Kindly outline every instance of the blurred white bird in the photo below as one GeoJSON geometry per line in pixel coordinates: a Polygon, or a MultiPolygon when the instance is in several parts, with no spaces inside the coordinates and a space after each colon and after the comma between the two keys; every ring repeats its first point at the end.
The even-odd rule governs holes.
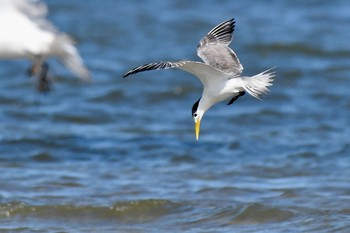
{"type": "Polygon", "coordinates": [[[35,75],[39,77],[39,90],[44,91],[48,90],[48,81],[47,76],[48,66],[45,60],[50,57],[58,58],[70,71],[83,80],[90,80],[90,75],[88,70],[84,65],[79,53],[75,47],[72,39],[66,34],[58,32],[56,28],[45,18],[48,12],[46,4],[39,0],[0,0],[0,59],[28,59],[32,62],[32,66],[30,70],[30,75],[35,75]]]}

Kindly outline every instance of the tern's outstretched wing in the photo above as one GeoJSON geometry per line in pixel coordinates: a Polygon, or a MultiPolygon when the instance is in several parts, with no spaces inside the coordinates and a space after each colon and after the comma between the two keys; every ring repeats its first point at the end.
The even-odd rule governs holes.
{"type": "Polygon", "coordinates": [[[209,32],[200,42],[197,48],[197,53],[200,58],[207,64],[216,68],[224,72],[233,74],[237,75],[241,73],[243,69],[243,67],[240,62],[233,50],[228,47],[232,40],[232,35],[234,30],[235,24],[234,19],[230,19],[218,25],[209,32]]]}
{"type": "Polygon", "coordinates": [[[188,72],[196,76],[204,85],[208,85],[215,80],[225,78],[226,80],[229,76],[225,73],[211,66],[201,62],[187,61],[180,61],[174,62],[164,61],[160,61],[162,62],[157,62],[146,64],[142,66],[137,67],[125,73],[123,77],[126,77],[132,74],[145,71],[152,70],[166,69],[173,68],[177,68],[188,72]]]}

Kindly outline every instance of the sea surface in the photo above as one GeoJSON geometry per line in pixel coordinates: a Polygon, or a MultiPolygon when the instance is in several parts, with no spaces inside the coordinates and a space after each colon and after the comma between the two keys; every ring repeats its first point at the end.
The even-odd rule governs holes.
{"type": "Polygon", "coordinates": [[[49,60],[52,91],[46,94],[37,93],[35,78],[26,77],[29,61],[0,61],[0,232],[130,232],[134,233],[181,232],[191,233],[272,232],[350,232],[350,4],[348,0],[273,1],[190,0],[165,1],[161,0],[139,1],[90,0],[84,1],[48,0],[49,19],[58,29],[71,35],[77,42],[77,46],[86,64],[91,71],[94,81],[88,84],[79,80],[56,60],[49,60]],[[178,70],[144,72],[123,80],[122,75],[133,67],[155,61],[188,59],[197,61],[196,47],[200,39],[216,25],[230,18],[235,18],[236,25],[232,47],[245,68],[242,74],[250,76],[275,66],[276,78],[269,94],[261,101],[246,95],[230,106],[220,102],[207,112],[203,119],[199,142],[195,140],[191,108],[201,95],[202,87],[200,82],[189,74],[178,70]]]}

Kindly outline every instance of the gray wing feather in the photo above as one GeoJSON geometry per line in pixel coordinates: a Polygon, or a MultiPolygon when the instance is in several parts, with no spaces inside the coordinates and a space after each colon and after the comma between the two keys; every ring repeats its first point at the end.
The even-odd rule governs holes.
{"type": "Polygon", "coordinates": [[[232,36],[234,29],[235,23],[234,19],[230,19],[220,24],[211,30],[200,42],[197,48],[197,53],[200,58],[207,64],[227,73],[232,73],[236,75],[240,74],[242,72],[243,68],[237,56],[232,49],[231,50],[228,46],[232,40],[232,36]]]}
{"type": "Polygon", "coordinates": [[[207,64],[201,62],[189,61],[180,61],[174,62],[164,61],[160,61],[162,62],[157,62],[146,64],[142,66],[137,67],[125,73],[123,77],[126,77],[132,74],[145,71],[152,70],[166,69],[173,68],[177,68],[183,70],[192,74],[198,78],[202,83],[204,85],[209,85],[219,79],[224,79],[226,80],[230,77],[225,73],[207,64]]]}
{"type": "Polygon", "coordinates": [[[234,19],[230,19],[218,25],[211,30],[200,42],[198,46],[198,47],[207,45],[211,43],[220,43],[225,45],[229,45],[230,44],[232,39],[232,35],[234,31],[235,23],[234,19]]]}

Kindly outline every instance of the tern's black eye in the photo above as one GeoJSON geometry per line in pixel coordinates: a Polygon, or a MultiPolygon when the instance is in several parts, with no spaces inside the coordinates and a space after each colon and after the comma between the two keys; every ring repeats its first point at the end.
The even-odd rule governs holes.
{"type": "Polygon", "coordinates": [[[194,113],[193,116],[196,117],[197,117],[197,113],[194,113]]]}

